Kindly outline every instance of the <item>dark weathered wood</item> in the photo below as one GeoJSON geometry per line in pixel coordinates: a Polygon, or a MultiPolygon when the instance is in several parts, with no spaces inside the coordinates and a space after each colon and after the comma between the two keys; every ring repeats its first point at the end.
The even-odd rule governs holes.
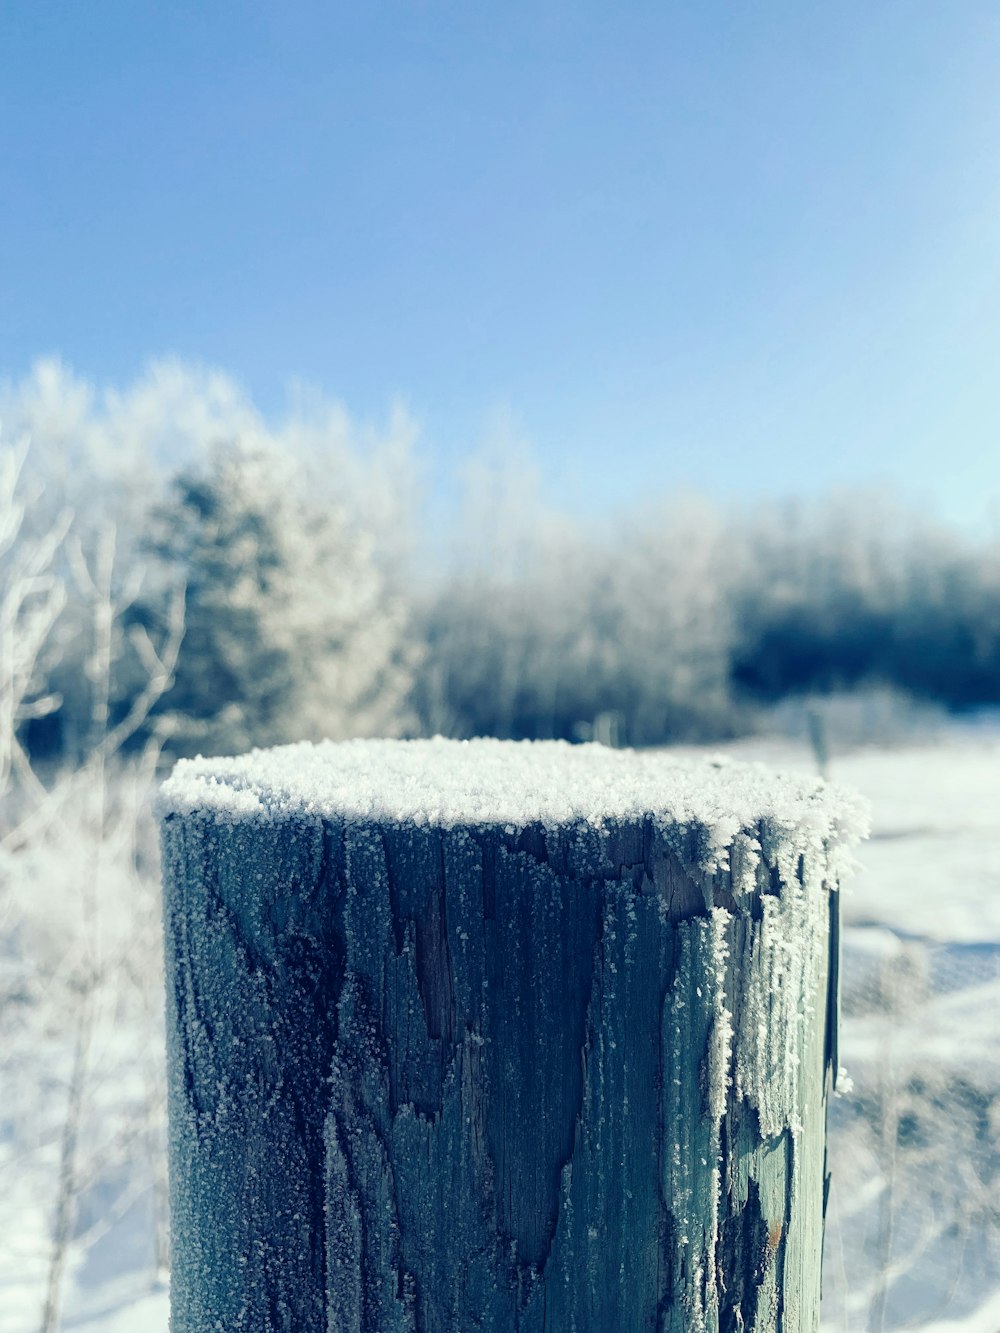
{"type": "Polygon", "coordinates": [[[827,870],[822,847],[794,849],[766,825],[735,837],[726,867],[707,874],[691,829],[674,838],[647,819],[611,829],[380,826],[315,819],[227,823],[197,812],[164,819],[170,1080],[174,1333],[287,1330],[297,1333],[583,1333],[809,1331],[817,1329],[828,1055],[832,1051],[827,870]]]}

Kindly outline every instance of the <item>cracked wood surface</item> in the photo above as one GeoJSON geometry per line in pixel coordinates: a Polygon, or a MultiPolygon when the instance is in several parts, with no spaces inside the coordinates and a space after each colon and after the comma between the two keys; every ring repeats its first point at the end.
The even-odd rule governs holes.
{"type": "Polygon", "coordinates": [[[170,1075],[173,1333],[287,1330],[291,1333],[813,1333],[818,1326],[826,1099],[836,1016],[829,874],[821,847],[795,848],[766,826],[740,834],[724,871],[700,872],[695,849],[645,821],[603,828],[377,826],[317,819],[230,826],[196,813],[163,821],[170,1075]]]}

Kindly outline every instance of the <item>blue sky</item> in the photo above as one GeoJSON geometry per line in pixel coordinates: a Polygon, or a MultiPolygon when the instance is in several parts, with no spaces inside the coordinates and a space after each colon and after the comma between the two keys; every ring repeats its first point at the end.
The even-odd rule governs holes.
{"type": "Polygon", "coordinates": [[[992,3],[844,0],[839,3],[580,3],[389,0],[385,3],[104,0],[3,0],[0,20],[0,377],[21,376],[38,356],[55,353],[97,384],[126,384],[156,355],[223,367],[274,413],[294,379],[316,384],[361,417],[381,418],[402,398],[422,425],[422,451],[440,487],[501,422],[533,447],[552,498],[578,512],[599,513],[677,486],[725,497],[812,492],[834,485],[883,482],[962,520],[977,521],[1000,496],[1000,10],[992,3]]]}

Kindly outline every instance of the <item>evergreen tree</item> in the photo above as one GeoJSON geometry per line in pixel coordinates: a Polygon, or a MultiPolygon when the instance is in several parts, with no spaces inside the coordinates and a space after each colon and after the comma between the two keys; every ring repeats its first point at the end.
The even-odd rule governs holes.
{"type": "Polygon", "coordinates": [[[409,689],[412,654],[408,651],[406,615],[401,600],[391,593],[379,565],[374,539],[289,452],[265,441],[216,446],[204,462],[176,476],[169,500],[157,509],[150,546],[173,576],[184,578],[187,590],[187,628],[173,687],[164,700],[175,751],[217,753],[299,739],[397,733],[405,727],[404,702],[409,689]]]}

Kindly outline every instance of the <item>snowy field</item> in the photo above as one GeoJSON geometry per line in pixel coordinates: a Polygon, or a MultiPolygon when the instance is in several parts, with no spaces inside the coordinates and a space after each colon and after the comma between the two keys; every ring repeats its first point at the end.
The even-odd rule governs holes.
{"type": "MultiPolygon", "coordinates": [[[[863,792],[874,805],[874,834],[862,850],[863,869],[845,894],[842,1057],[855,1086],[833,1106],[831,1149],[834,1179],[826,1240],[824,1333],[863,1333],[910,1328],[936,1333],[1000,1333],[1000,794],[1000,731],[953,729],[933,741],[833,755],[830,776],[863,792]]],[[[0,964],[10,1002],[0,1034],[0,1333],[31,1333],[40,1328],[56,1250],[63,1256],[61,1328],[89,1333],[165,1333],[167,1323],[163,1223],[162,1098],[155,895],[108,873],[96,879],[101,900],[87,909],[99,920],[105,956],[135,959],[84,997],[61,985],[58,966],[34,967],[26,947],[59,959],[74,915],[55,890],[66,867],[37,858],[18,882],[44,910],[10,912],[0,920],[0,964]],[[58,1248],[59,1199],[72,1199],[70,1239],[58,1248]]],[[[789,742],[743,741],[730,751],[781,766],[813,767],[812,752],[789,742]]]]}

